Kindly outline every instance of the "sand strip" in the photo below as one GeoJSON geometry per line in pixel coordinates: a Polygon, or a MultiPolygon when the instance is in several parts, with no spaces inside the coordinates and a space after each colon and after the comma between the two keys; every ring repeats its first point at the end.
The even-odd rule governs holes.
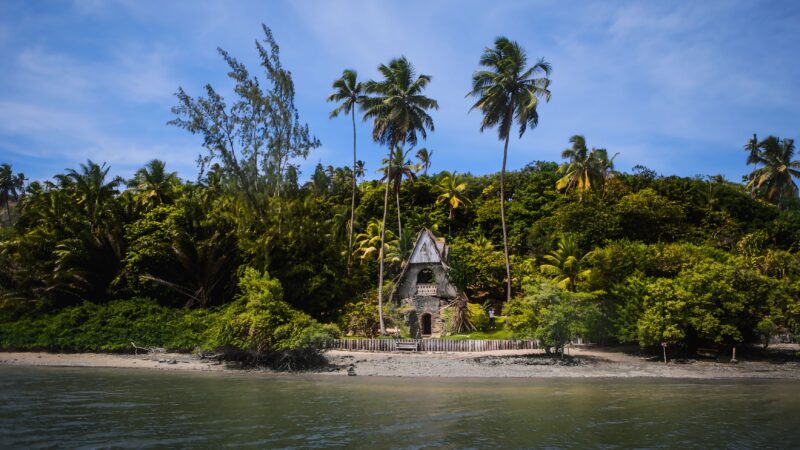
{"type": "MultiPolygon", "coordinates": [[[[540,351],[507,351],[472,353],[382,353],[339,351],[333,350],[325,353],[331,365],[313,372],[333,376],[347,376],[349,371],[358,376],[413,377],[528,378],[620,378],[643,377],[707,379],[768,378],[800,380],[800,361],[796,358],[755,361],[741,361],[737,364],[705,360],[687,360],[673,361],[668,364],[615,349],[584,349],[571,349],[569,358],[562,359],[545,357],[540,351]]],[[[27,352],[0,352],[0,364],[26,366],[138,368],[173,371],[209,371],[234,373],[251,372],[262,374],[271,373],[263,370],[249,371],[228,367],[224,364],[189,354],[165,353],[142,355],[129,355],[86,353],[64,354],[27,352]]]]}

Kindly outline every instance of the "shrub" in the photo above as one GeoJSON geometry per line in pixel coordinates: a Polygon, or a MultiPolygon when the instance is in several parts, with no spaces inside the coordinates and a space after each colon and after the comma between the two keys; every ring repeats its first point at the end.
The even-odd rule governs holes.
{"type": "Polygon", "coordinates": [[[533,338],[539,340],[546,352],[550,353],[552,348],[555,352],[562,351],[565,344],[578,334],[586,335],[593,323],[597,320],[598,310],[595,304],[596,298],[595,294],[585,293],[575,293],[560,289],[549,283],[544,283],[536,286],[529,286],[524,297],[514,299],[506,304],[505,313],[508,318],[508,327],[516,337],[525,338],[533,338]]]}
{"type": "Polygon", "coordinates": [[[347,335],[370,337],[374,337],[378,335],[380,331],[379,317],[378,312],[377,303],[366,299],[358,302],[346,305],[340,323],[343,330],[347,335]]]}
{"type": "Polygon", "coordinates": [[[234,301],[223,309],[212,333],[212,339],[209,345],[213,348],[231,348],[243,352],[245,356],[259,362],[266,362],[281,368],[296,369],[321,361],[321,351],[329,340],[338,336],[338,329],[333,325],[323,326],[306,314],[291,308],[283,299],[283,291],[278,280],[270,278],[268,274],[261,274],[251,268],[246,268],[240,280],[241,292],[234,301]]]}
{"type": "Polygon", "coordinates": [[[153,300],[136,298],[134,299],[113,301],[105,305],[99,305],[89,302],[63,309],[51,314],[29,316],[16,321],[3,323],[0,329],[0,348],[8,350],[89,351],[133,351],[131,341],[142,347],[162,347],[174,350],[190,350],[201,346],[206,338],[205,332],[215,316],[214,312],[206,310],[188,311],[160,306],[153,300]]]}
{"type": "Polygon", "coordinates": [[[46,315],[33,315],[14,321],[7,321],[0,326],[0,349],[9,350],[88,351],[133,351],[132,342],[141,347],[161,347],[172,350],[186,351],[197,349],[215,350],[227,349],[229,355],[237,354],[258,362],[265,362],[280,368],[296,369],[322,362],[321,352],[329,340],[338,336],[338,328],[332,325],[322,325],[306,314],[292,308],[282,299],[283,293],[279,282],[252,269],[246,269],[241,279],[241,292],[233,302],[219,309],[200,309],[190,310],[165,307],[150,299],[117,300],[104,305],[87,302],[46,315]]]}
{"type": "Polygon", "coordinates": [[[469,303],[470,319],[476,331],[487,331],[489,327],[489,319],[488,314],[481,305],[474,303],[469,303]]]}

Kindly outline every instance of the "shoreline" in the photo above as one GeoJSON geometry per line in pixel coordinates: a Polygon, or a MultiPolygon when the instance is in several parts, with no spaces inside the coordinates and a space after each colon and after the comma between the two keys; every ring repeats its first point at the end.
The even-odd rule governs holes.
{"type": "Polygon", "coordinates": [[[800,380],[800,360],[743,360],[736,364],[706,360],[674,360],[667,364],[627,353],[618,349],[574,348],[565,359],[545,357],[541,351],[522,350],[464,353],[431,353],[373,352],[330,350],[324,353],[330,364],[317,369],[298,372],[280,372],[262,368],[240,368],[233,364],[200,358],[194,354],[176,353],[159,353],[142,355],[90,353],[0,352],[0,366],[142,369],[167,371],[202,372],[272,376],[313,375],[322,377],[347,376],[349,371],[358,376],[377,377],[430,378],[657,378],[684,379],[773,379],[800,380]]]}

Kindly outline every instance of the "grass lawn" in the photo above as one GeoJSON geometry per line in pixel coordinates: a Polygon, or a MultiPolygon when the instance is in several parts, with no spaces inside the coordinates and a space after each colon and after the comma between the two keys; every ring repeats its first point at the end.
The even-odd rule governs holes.
{"type": "Polygon", "coordinates": [[[453,340],[465,340],[469,339],[478,340],[503,340],[512,339],[512,334],[510,330],[506,329],[505,324],[505,318],[501,317],[497,317],[495,322],[494,329],[485,331],[476,331],[468,333],[452,335],[443,337],[442,339],[453,340]]]}

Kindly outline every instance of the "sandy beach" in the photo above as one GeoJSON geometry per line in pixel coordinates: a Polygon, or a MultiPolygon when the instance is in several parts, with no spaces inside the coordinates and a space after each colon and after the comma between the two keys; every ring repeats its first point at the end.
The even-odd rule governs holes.
{"type": "Polygon", "coordinates": [[[133,355],[125,354],[85,353],[57,353],[35,352],[0,352],[0,365],[74,367],[144,369],[179,371],[222,371],[226,370],[223,363],[215,361],[202,359],[192,354],[170,353],[158,353],[133,355]]]}
{"type": "Polygon", "coordinates": [[[800,362],[775,360],[763,361],[741,361],[736,364],[699,359],[675,360],[666,365],[653,358],[638,356],[613,349],[589,349],[575,348],[570,351],[570,356],[564,359],[545,357],[541,351],[514,351],[439,354],[379,353],[330,351],[327,355],[331,365],[341,368],[336,373],[346,372],[351,364],[356,375],[368,376],[437,377],[478,377],[569,378],[618,378],[641,377],[726,379],[731,378],[767,378],[800,379],[800,362]]]}
{"type": "MultiPolygon", "coordinates": [[[[800,379],[800,362],[796,359],[743,360],[736,364],[698,359],[674,360],[668,364],[617,349],[589,348],[573,348],[565,359],[545,357],[542,352],[526,350],[471,353],[375,353],[331,350],[325,353],[330,365],[311,372],[327,376],[347,376],[349,371],[357,376],[409,377],[530,378],[615,378],[650,377],[700,379],[768,378],[781,379],[800,379]]],[[[248,372],[264,374],[273,372],[266,369],[250,370],[189,354],[165,353],[130,355],[87,353],[67,354],[26,352],[0,353],[0,365],[80,367],[133,368],[173,371],[198,371],[239,373],[248,372]]]]}

